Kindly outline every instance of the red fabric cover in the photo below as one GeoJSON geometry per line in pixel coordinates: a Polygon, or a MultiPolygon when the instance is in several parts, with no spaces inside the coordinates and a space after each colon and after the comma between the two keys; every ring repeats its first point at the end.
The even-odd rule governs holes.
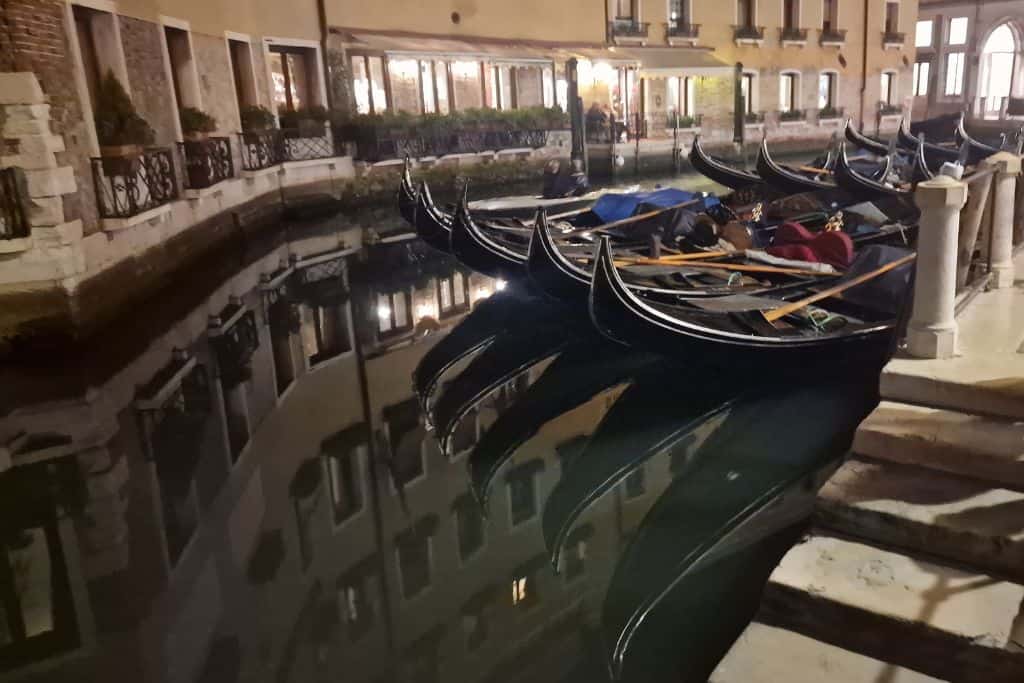
{"type": "Polygon", "coordinates": [[[781,246],[791,244],[805,244],[811,241],[816,235],[800,223],[790,221],[782,224],[777,228],[773,237],[773,244],[781,246]]]}
{"type": "Polygon", "coordinates": [[[843,231],[831,231],[818,234],[807,246],[816,254],[818,261],[826,263],[840,269],[847,269],[853,261],[854,255],[854,246],[851,237],[843,231]]]}
{"type": "Polygon", "coordinates": [[[820,262],[820,260],[815,252],[809,246],[800,244],[786,244],[788,245],[775,246],[769,247],[766,251],[769,255],[794,260],[815,263],[820,262]]]}

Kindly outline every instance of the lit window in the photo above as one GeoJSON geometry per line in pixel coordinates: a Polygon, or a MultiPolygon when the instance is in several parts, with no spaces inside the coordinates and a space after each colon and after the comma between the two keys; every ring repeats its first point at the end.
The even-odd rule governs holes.
{"type": "Polygon", "coordinates": [[[824,72],[819,75],[819,87],[818,108],[822,109],[835,108],[835,94],[837,73],[829,72],[824,72]]]}
{"type": "Polygon", "coordinates": [[[754,110],[753,95],[755,91],[754,84],[754,74],[744,73],[741,80],[741,91],[745,104],[745,113],[753,113],[754,110]]]}
{"type": "Polygon", "coordinates": [[[916,96],[927,96],[930,67],[930,62],[916,62],[913,68],[913,94],[916,96]]]}
{"type": "Polygon", "coordinates": [[[536,601],[536,597],[533,591],[533,586],[530,577],[524,575],[515,577],[512,581],[512,602],[514,606],[525,608],[533,605],[536,601]]]}
{"type": "Polygon", "coordinates": [[[957,53],[950,53],[947,57],[946,72],[945,95],[962,95],[964,60],[965,54],[961,52],[957,53]]]}
{"type": "Polygon", "coordinates": [[[779,99],[780,111],[785,112],[789,112],[796,109],[796,74],[790,73],[783,73],[780,78],[780,90],[779,99]]]}
{"type": "Polygon", "coordinates": [[[950,45],[962,45],[966,43],[967,37],[967,32],[969,19],[966,17],[955,17],[950,20],[948,41],[950,45]]]}
{"type": "Polygon", "coordinates": [[[932,45],[933,24],[933,20],[921,20],[916,23],[915,47],[928,47],[932,45]]]}
{"type": "Polygon", "coordinates": [[[894,74],[890,72],[883,72],[881,75],[881,89],[880,91],[881,101],[887,105],[892,105],[894,94],[893,90],[894,80],[894,74]]]}

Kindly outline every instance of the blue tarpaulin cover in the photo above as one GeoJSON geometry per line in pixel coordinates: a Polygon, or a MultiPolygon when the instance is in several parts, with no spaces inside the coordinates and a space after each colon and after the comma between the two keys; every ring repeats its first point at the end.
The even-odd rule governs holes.
{"type": "Polygon", "coordinates": [[[703,205],[695,205],[688,207],[695,211],[699,211],[719,203],[715,195],[707,195],[671,188],[664,188],[651,191],[621,194],[609,193],[602,195],[592,207],[592,211],[605,223],[623,219],[634,215],[641,204],[647,207],[668,207],[699,198],[704,198],[703,205]]]}

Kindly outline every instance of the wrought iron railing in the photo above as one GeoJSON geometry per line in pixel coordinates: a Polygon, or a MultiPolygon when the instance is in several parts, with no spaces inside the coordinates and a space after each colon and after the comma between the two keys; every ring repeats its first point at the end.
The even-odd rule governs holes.
{"type": "Polygon", "coordinates": [[[321,135],[310,135],[308,130],[300,128],[295,129],[284,129],[280,131],[283,139],[281,145],[284,159],[288,161],[298,161],[327,158],[336,156],[334,141],[324,128],[321,135]]]}
{"type": "Polygon", "coordinates": [[[230,137],[213,137],[202,140],[178,142],[185,170],[184,177],[184,186],[188,189],[198,189],[207,188],[235,176],[230,137]]]}
{"type": "Polygon", "coordinates": [[[700,128],[702,125],[702,114],[688,115],[677,115],[673,113],[668,113],[665,118],[665,130],[672,130],[673,128],[684,129],[700,128]]]}
{"type": "Polygon", "coordinates": [[[784,27],[780,29],[780,41],[801,42],[806,42],[808,30],[804,28],[788,27],[784,27]]]}
{"type": "Polygon", "coordinates": [[[347,132],[348,137],[356,143],[356,159],[374,162],[381,160],[408,157],[416,158],[464,153],[478,153],[483,151],[516,148],[538,149],[547,145],[549,131],[540,129],[522,130],[471,130],[431,133],[419,131],[388,129],[381,127],[361,127],[347,132]]]}
{"type": "Polygon", "coordinates": [[[137,156],[92,158],[91,162],[100,218],[128,218],[170,202],[178,197],[178,186],[171,148],[150,148],[137,156]]]}
{"type": "Polygon", "coordinates": [[[23,200],[23,189],[24,183],[19,169],[13,168],[0,169],[0,239],[10,239],[27,237],[30,231],[23,200]]]}
{"type": "Polygon", "coordinates": [[[888,30],[883,32],[883,44],[889,45],[890,44],[903,44],[905,41],[905,32],[889,31],[888,30]]]}
{"type": "Polygon", "coordinates": [[[243,132],[239,134],[242,168],[248,171],[256,171],[272,167],[286,160],[282,143],[283,139],[277,129],[263,131],[253,132],[243,132]]]}
{"type": "Polygon", "coordinates": [[[666,38],[697,38],[699,34],[700,25],[677,21],[678,22],[669,22],[666,26],[666,38]]]}
{"type": "Polygon", "coordinates": [[[634,19],[628,18],[620,18],[609,21],[609,34],[613,37],[647,38],[649,29],[649,22],[639,22],[634,19]]]}
{"type": "Polygon", "coordinates": [[[819,41],[820,44],[844,44],[847,32],[846,29],[822,29],[820,34],[819,41]]]}
{"type": "Polygon", "coordinates": [[[734,25],[734,40],[763,40],[764,36],[765,27],[761,26],[743,25],[734,25]]]}

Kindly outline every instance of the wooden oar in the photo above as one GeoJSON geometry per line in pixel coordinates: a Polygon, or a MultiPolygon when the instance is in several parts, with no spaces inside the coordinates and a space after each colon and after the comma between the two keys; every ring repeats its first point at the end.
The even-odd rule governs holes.
{"type": "Polygon", "coordinates": [[[817,168],[809,166],[802,165],[797,167],[796,166],[796,170],[808,173],[813,173],[818,175],[825,174],[832,175],[833,171],[827,169],[817,168]]]}
{"type": "Polygon", "coordinates": [[[627,265],[667,265],[686,264],[693,261],[724,257],[734,255],[740,255],[735,252],[719,251],[713,252],[702,252],[676,255],[663,257],[657,259],[644,257],[628,258],[615,260],[616,266],[627,265]]]}
{"type": "Polygon", "coordinates": [[[819,277],[835,277],[841,275],[841,273],[835,272],[822,272],[793,268],[723,263],[692,263],[687,262],[681,263],[677,261],[671,263],[679,263],[690,268],[721,269],[739,272],[753,272],[796,275],[801,275],[819,277]]]}
{"type": "Polygon", "coordinates": [[[651,218],[671,210],[683,208],[703,202],[703,198],[698,198],[659,209],[632,216],[600,225],[588,228],[577,228],[571,231],[561,233],[562,236],[583,232],[592,232],[608,230],[651,218]]]}
{"type": "Polygon", "coordinates": [[[772,322],[823,299],[826,299],[879,276],[896,268],[911,262],[916,258],[916,254],[911,254],[872,271],[861,275],[841,284],[816,293],[812,295],[769,311],[762,311],[763,316],[767,322],[772,322]]]}
{"type": "Polygon", "coordinates": [[[558,220],[576,216],[591,210],[592,207],[589,206],[582,208],[548,216],[548,220],[558,220]]]}

